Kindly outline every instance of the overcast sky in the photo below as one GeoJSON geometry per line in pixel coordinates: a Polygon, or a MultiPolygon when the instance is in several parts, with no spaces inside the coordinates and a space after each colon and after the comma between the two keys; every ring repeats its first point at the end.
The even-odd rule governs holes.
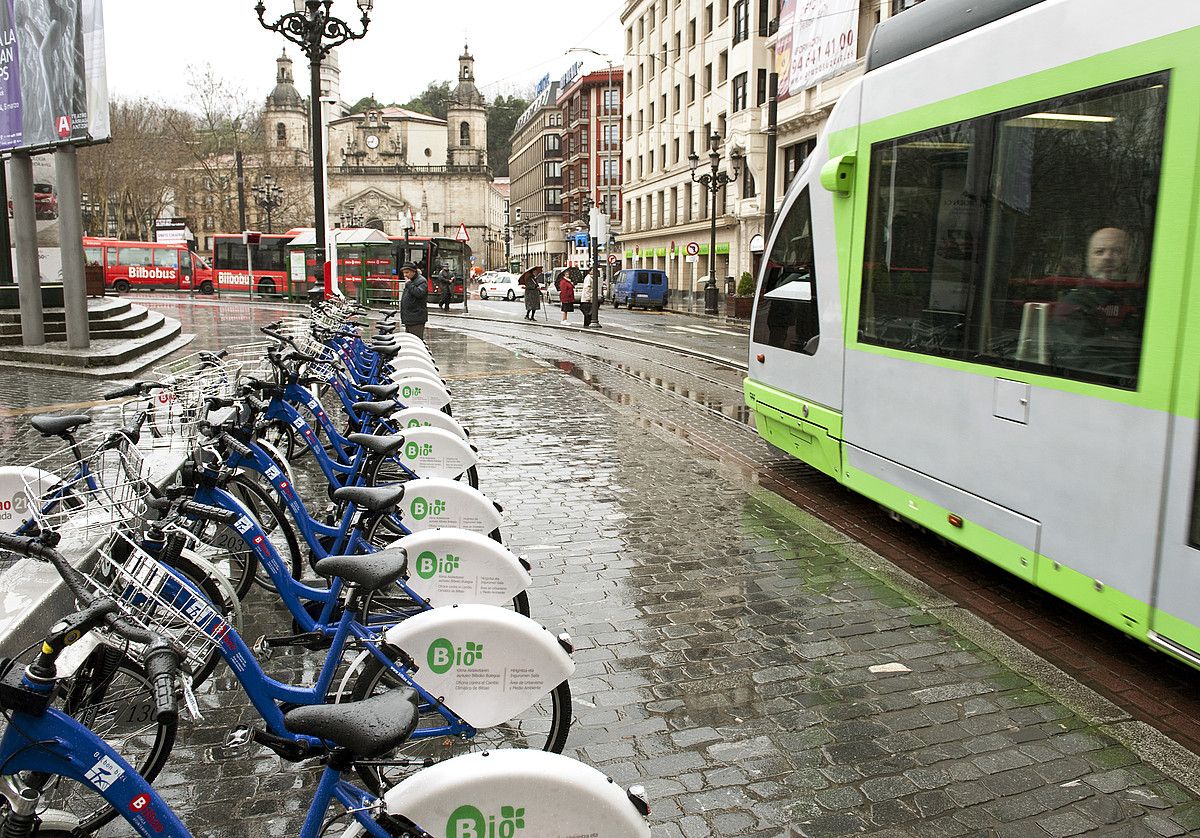
{"type": "MultiPolygon", "coordinates": [[[[606,66],[604,60],[590,55],[565,56],[570,47],[587,47],[610,54],[618,67],[623,59],[619,16],[623,0],[573,3],[538,0],[376,0],[367,38],[346,44],[339,51],[343,99],[351,103],[370,93],[383,102],[403,102],[422,91],[429,82],[456,79],[458,56],[466,39],[476,59],[476,80],[488,99],[528,87],[548,72],[557,79],[574,60],[584,60],[587,70],[606,66]]],[[[130,98],[149,97],[168,104],[187,105],[187,66],[211,63],[219,75],[237,83],[255,98],[267,96],[274,83],[275,62],[286,40],[259,27],[253,0],[104,0],[110,97],[130,98]]],[[[288,44],[301,94],[307,96],[308,74],[298,47],[288,44]]],[[[334,14],[357,24],[359,13],[355,0],[334,0],[334,14]]],[[[292,8],[292,0],[266,0],[268,22],[292,8]]]]}

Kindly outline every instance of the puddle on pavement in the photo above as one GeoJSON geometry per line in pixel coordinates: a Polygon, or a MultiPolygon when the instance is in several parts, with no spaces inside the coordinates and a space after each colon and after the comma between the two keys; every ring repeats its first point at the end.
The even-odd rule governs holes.
{"type": "MultiPolygon", "coordinates": [[[[707,391],[696,389],[619,364],[617,368],[662,391],[682,396],[707,409],[750,427],[754,427],[750,410],[741,400],[732,403],[707,391]]],[[[560,360],[553,363],[555,367],[582,381],[616,403],[627,405],[636,404],[637,398],[629,394],[612,388],[604,384],[598,375],[584,366],[572,361],[560,360]]],[[[662,423],[653,423],[665,427],[662,423]]]]}

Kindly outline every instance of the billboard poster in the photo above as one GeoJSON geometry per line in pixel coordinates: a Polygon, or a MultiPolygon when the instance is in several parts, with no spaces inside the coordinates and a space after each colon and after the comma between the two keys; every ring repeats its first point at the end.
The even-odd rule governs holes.
{"type": "Polygon", "coordinates": [[[784,0],[780,15],[779,35],[776,45],[775,67],[779,77],[778,98],[782,100],[797,94],[854,64],[857,59],[859,0],[784,0]]]}
{"type": "Polygon", "coordinates": [[[24,149],[108,137],[109,126],[103,31],[102,0],[0,0],[0,150],[24,149]]]}

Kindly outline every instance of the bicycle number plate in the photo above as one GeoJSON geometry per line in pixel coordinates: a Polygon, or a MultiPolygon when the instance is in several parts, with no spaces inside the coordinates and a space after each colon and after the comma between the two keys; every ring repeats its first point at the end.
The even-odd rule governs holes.
{"type": "Polygon", "coordinates": [[[155,703],[151,700],[141,700],[126,704],[117,715],[116,724],[135,726],[149,724],[155,720],[155,703]]]}

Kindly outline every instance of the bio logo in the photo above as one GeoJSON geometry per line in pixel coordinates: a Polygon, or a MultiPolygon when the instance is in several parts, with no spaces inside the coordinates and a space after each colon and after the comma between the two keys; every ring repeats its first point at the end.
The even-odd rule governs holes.
{"type": "Polygon", "coordinates": [[[525,830],[525,809],[511,806],[502,806],[499,819],[494,815],[485,816],[478,808],[470,805],[463,805],[452,812],[447,824],[446,831],[448,838],[513,838],[519,830],[525,830]]]}
{"type": "Polygon", "coordinates": [[[430,456],[433,452],[433,446],[429,443],[422,444],[414,441],[410,441],[406,445],[405,449],[406,455],[409,459],[415,459],[420,456],[430,456]]]}
{"type": "Polygon", "coordinates": [[[426,551],[418,555],[416,563],[417,574],[423,579],[428,580],[439,573],[446,574],[451,574],[459,568],[462,559],[452,554],[448,554],[443,558],[439,558],[433,551],[426,551]]]}
{"type": "Polygon", "coordinates": [[[405,385],[402,392],[404,397],[409,398],[421,395],[421,388],[417,386],[405,385]]]}
{"type": "Polygon", "coordinates": [[[432,423],[428,422],[423,422],[417,418],[413,418],[409,420],[407,427],[430,427],[432,423]]]}
{"type": "Polygon", "coordinates": [[[466,642],[464,647],[456,648],[448,639],[440,638],[431,643],[427,655],[427,661],[432,671],[437,674],[444,674],[455,666],[466,668],[472,667],[475,663],[483,657],[483,643],[466,642]]]}
{"type": "Polygon", "coordinates": [[[444,500],[435,500],[431,503],[424,498],[420,497],[415,497],[410,507],[410,510],[415,520],[419,521],[431,514],[436,516],[443,514],[446,510],[446,504],[444,500]]]}

